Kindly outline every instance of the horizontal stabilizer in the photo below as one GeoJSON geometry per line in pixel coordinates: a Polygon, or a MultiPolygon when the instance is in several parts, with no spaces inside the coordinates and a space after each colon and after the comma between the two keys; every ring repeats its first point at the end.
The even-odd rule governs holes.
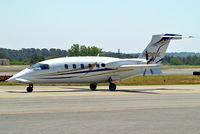
{"type": "Polygon", "coordinates": [[[163,37],[168,38],[176,39],[189,38],[194,38],[194,36],[186,36],[178,35],[174,36],[166,35],[164,35],[159,37],[163,37]]]}

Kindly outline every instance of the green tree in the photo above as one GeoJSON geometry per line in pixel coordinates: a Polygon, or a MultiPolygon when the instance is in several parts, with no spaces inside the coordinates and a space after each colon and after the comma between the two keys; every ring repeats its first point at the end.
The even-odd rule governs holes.
{"type": "Polygon", "coordinates": [[[88,56],[88,50],[86,46],[85,45],[81,45],[80,48],[80,56],[88,56]]]}
{"type": "Polygon", "coordinates": [[[42,56],[38,55],[32,55],[28,61],[30,64],[31,65],[44,60],[46,59],[42,56]]]}
{"type": "Polygon", "coordinates": [[[172,59],[171,57],[170,64],[173,65],[182,65],[183,64],[180,58],[178,57],[173,57],[172,59]]]}
{"type": "Polygon", "coordinates": [[[79,54],[80,48],[79,44],[73,44],[69,50],[68,51],[68,56],[81,56],[79,54]]]}
{"type": "Polygon", "coordinates": [[[0,58],[6,58],[6,56],[2,53],[0,53],[0,58]]]}
{"type": "Polygon", "coordinates": [[[62,56],[51,56],[49,57],[46,58],[49,59],[60,58],[62,56]]]}
{"type": "Polygon", "coordinates": [[[99,54],[101,56],[105,55],[104,54],[102,51],[102,49],[98,48],[96,46],[88,47],[84,46],[86,45],[81,45],[81,46],[78,44],[73,44],[69,50],[68,48],[68,56],[97,56],[99,54]]]}
{"type": "Polygon", "coordinates": [[[10,62],[10,65],[24,65],[24,63],[16,60],[14,60],[10,62]]]}
{"type": "Polygon", "coordinates": [[[93,47],[89,48],[89,55],[92,56],[97,56],[99,54],[101,56],[103,56],[104,55],[102,51],[103,50],[98,48],[95,46],[91,46],[93,47]]]}

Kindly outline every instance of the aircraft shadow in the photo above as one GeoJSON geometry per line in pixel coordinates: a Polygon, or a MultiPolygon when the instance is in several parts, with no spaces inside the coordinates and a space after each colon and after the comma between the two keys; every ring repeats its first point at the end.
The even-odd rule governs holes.
{"type": "MultiPolygon", "coordinates": [[[[58,92],[57,93],[61,92],[65,93],[70,92],[95,92],[95,91],[91,91],[89,88],[73,87],[65,87],[62,89],[69,89],[67,90],[57,90],[51,91],[53,90],[49,91],[51,90],[40,91],[36,90],[32,92],[35,93],[51,93],[56,92],[54,93],[58,92]]],[[[152,94],[161,94],[154,91],[169,90],[178,90],[176,89],[162,88],[156,88],[154,89],[140,89],[132,90],[122,89],[118,89],[114,92],[120,92],[133,93],[137,93],[152,94]]],[[[25,91],[6,91],[9,93],[28,93],[25,91]]],[[[96,91],[100,91],[109,92],[113,92],[108,90],[109,89],[97,89],[96,91]]],[[[177,89],[179,90],[190,90],[188,89],[177,89]]]]}
{"type": "MultiPolygon", "coordinates": [[[[87,89],[78,89],[76,90],[71,91],[73,90],[58,90],[52,91],[48,90],[44,91],[38,91],[36,90],[31,93],[46,93],[50,92],[48,93],[53,92],[88,92],[91,90],[87,89]]],[[[6,91],[9,93],[27,93],[29,92],[23,91],[6,91]]]]}

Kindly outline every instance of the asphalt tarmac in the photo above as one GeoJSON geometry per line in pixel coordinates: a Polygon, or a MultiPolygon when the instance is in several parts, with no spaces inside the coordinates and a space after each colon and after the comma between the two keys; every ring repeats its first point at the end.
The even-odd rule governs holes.
{"type": "Polygon", "coordinates": [[[170,134],[174,133],[179,134],[186,134],[190,133],[195,134],[200,134],[200,85],[186,85],[166,86],[160,85],[162,86],[119,86],[116,92],[107,91],[107,87],[98,87],[97,91],[90,91],[88,87],[82,86],[66,86],[68,87],[60,86],[36,86],[33,93],[25,93],[25,86],[0,86],[0,134],[70,134],[120,134],[118,133],[128,134],[132,133],[137,134],[170,134]]]}

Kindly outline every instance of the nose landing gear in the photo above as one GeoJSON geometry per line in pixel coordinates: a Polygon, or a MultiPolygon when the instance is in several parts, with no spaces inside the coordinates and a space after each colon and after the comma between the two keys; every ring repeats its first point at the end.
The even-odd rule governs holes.
{"type": "Polygon", "coordinates": [[[111,82],[113,81],[111,77],[110,77],[108,81],[110,83],[109,88],[110,91],[115,91],[116,89],[116,84],[111,82]]]}
{"type": "Polygon", "coordinates": [[[26,88],[27,92],[32,92],[33,90],[33,84],[28,84],[30,85],[26,88]]]}

